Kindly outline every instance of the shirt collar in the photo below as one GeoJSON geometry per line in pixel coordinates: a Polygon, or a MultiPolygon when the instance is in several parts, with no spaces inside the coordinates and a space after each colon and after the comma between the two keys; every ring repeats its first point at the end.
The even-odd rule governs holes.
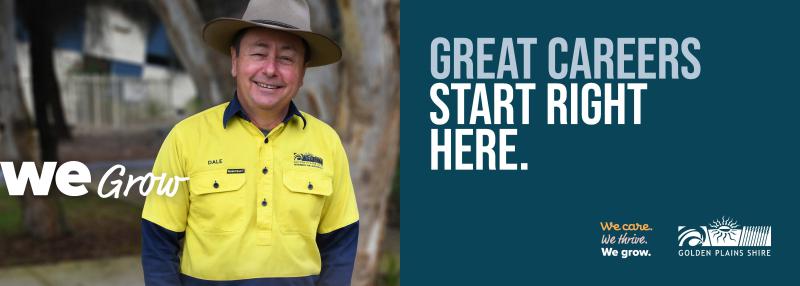
{"type": "MultiPolygon", "coordinates": [[[[223,115],[223,128],[226,128],[228,123],[233,116],[237,115],[244,119],[250,121],[246,114],[239,101],[237,93],[235,92],[233,97],[229,104],[226,108],[223,115]]],[[[306,119],[300,111],[296,106],[292,100],[289,105],[289,109],[283,121],[287,125],[289,121],[295,115],[299,117],[303,120],[303,129],[306,125],[306,119]]]]}

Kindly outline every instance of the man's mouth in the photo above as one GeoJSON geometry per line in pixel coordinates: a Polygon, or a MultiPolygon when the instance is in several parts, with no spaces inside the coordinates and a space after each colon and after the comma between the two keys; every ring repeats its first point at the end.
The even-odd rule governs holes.
{"type": "Polygon", "coordinates": [[[254,83],[258,86],[262,88],[269,89],[278,89],[284,87],[281,85],[268,84],[264,83],[256,82],[254,80],[254,83]]]}

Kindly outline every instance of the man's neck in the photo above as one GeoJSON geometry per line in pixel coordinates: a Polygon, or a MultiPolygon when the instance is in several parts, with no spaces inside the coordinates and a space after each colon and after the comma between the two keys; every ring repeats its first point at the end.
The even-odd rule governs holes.
{"type": "Polygon", "coordinates": [[[242,104],[242,108],[245,112],[250,121],[259,128],[263,130],[272,130],[282,122],[287,115],[289,107],[288,105],[282,109],[270,110],[262,110],[255,108],[255,110],[252,110],[242,104]]]}

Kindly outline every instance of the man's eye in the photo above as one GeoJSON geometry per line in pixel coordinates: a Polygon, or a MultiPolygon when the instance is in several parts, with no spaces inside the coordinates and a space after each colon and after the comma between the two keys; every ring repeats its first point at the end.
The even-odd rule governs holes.
{"type": "Polygon", "coordinates": [[[264,54],[256,53],[252,54],[251,55],[251,56],[262,57],[264,56],[264,54]]]}
{"type": "Polygon", "coordinates": [[[278,58],[282,61],[289,62],[293,62],[293,58],[287,56],[283,56],[278,58]]]}

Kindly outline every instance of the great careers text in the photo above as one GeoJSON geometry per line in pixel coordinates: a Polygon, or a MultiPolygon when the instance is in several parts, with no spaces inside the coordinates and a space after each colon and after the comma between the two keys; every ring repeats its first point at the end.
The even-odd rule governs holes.
{"type": "MultiPolygon", "coordinates": [[[[516,104],[522,125],[530,125],[530,97],[534,95],[537,87],[536,83],[524,81],[534,79],[532,66],[538,38],[451,38],[437,37],[430,42],[430,74],[436,81],[430,87],[429,96],[437,110],[430,112],[430,122],[440,127],[451,122],[451,109],[455,101],[456,128],[431,128],[431,170],[527,170],[528,163],[512,163],[507,156],[517,150],[508,140],[519,132],[516,128],[490,128],[502,124],[514,127],[516,104]],[[470,102],[469,110],[465,105],[470,102]]],[[[642,124],[641,102],[647,83],[629,81],[638,80],[696,79],[700,76],[701,66],[696,54],[700,49],[700,40],[691,36],[679,41],[674,38],[576,38],[571,41],[557,36],[547,42],[548,74],[551,80],[579,80],[584,83],[569,83],[551,82],[546,84],[547,125],[567,125],[626,124],[626,116],[635,125],[642,124]],[[606,80],[602,84],[591,80],[606,80]],[[625,112],[628,106],[633,112],[625,112]]]]}

